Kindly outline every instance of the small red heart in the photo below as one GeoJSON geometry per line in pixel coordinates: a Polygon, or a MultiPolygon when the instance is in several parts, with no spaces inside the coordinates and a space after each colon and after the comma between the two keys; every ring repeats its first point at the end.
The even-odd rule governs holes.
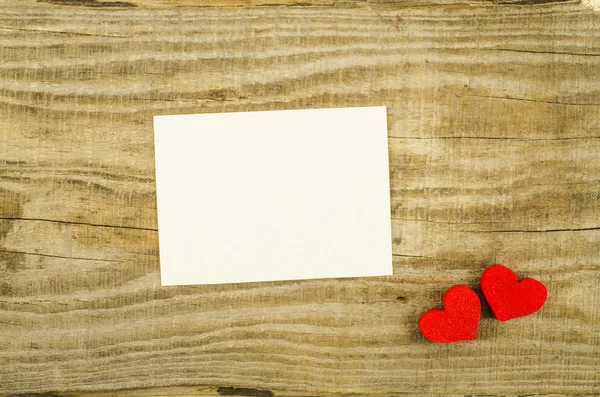
{"type": "Polygon", "coordinates": [[[501,322],[531,314],[539,310],[545,303],[547,296],[547,289],[542,283],[534,279],[529,278],[525,278],[518,281],[514,272],[507,267],[498,264],[488,267],[484,272],[480,280],[481,289],[496,318],[501,322]]]}
{"type": "Polygon", "coordinates": [[[457,285],[448,289],[444,294],[442,298],[444,309],[433,309],[429,310],[422,315],[419,320],[419,327],[424,336],[431,341],[439,343],[447,343],[465,340],[476,340],[479,322],[481,305],[479,298],[475,292],[469,287],[462,285],[457,285]]]}

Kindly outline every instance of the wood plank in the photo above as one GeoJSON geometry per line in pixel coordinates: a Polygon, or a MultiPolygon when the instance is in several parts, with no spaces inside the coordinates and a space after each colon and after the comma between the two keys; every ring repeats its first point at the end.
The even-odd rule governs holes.
{"type": "Polygon", "coordinates": [[[600,116],[600,15],[584,3],[570,2],[531,5],[476,3],[463,5],[386,2],[272,7],[216,2],[208,5],[245,7],[191,7],[193,3],[130,1],[135,7],[107,4],[0,0],[0,364],[0,394],[59,396],[104,395],[206,395],[313,396],[335,393],[342,395],[596,395],[600,394],[600,116]],[[152,115],[371,105],[388,106],[395,276],[161,288],[159,278],[152,124],[152,115]],[[429,344],[418,332],[416,320],[428,308],[438,306],[443,292],[456,282],[476,288],[483,268],[499,262],[546,283],[551,294],[545,307],[535,315],[505,323],[496,322],[485,304],[477,342],[442,345],[429,344]]]}

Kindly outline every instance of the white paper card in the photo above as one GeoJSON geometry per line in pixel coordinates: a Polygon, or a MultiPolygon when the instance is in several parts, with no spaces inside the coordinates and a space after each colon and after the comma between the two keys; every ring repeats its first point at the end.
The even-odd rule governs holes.
{"type": "Polygon", "coordinates": [[[154,116],[154,122],[161,285],[205,284],[386,275],[392,275],[392,253],[386,107],[325,109],[161,116],[154,116]]]}

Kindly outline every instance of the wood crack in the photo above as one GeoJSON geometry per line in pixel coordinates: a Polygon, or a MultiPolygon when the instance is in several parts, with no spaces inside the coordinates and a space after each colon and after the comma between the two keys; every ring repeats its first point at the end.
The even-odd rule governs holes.
{"type": "Polygon", "coordinates": [[[492,99],[511,100],[518,101],[531,102],[551,104],[569,106],[600,106],[600,103],[588,103],[570,102],[566,102],[545,100],[541,100],[529,98],[510,97],[506,97],[489,95],[467,95],[470,97],[487,98],[492,99]]]}
{"type": "Polygon", "coordinates": [[[415,140],[454,139],[462,139],[485,140],[503,140],[526,141],[558,141],[577,140],[596,139],[600,139],[600,136],[589,136],[569,137],[547,138],[529,138],[507,137],[494,137],[472,136],[449,136],[429,137],[393,136],[389,136],[388,139],[408,139],[415,140]]]}
{"type": "Polygon", "coordinates": [[[481,233],[542,233],[565,232],[570,232],[589,231],[593,231],[600,230],[600,227],[596,227],[576,228],[567,228],[547,229],[537,230],[519,229],[497,230],[489,230],[485,231],[477,230],[465,230],[466,232],[481,233]]]}
{"type": "Polygon", "coordinates": [[[73,257],[56,255],[48,254],[36,253],[20,251],[12,250],[0,250],[0,253],[10,253],[26,255],[45,257],[76,260],[84,260],[93,261],[108,262],[121,263],[124,262],[119,260],[101,259],[97,258],[79,257],[73,257]]]}
{"type": "Polygon", "coordinates": [[[495,50],[500,51],[512,52],[527,53],[536,54],[559,55],[577,56],[594,57],[600,57],[600,54],[596,53],[579,53],[571,52],[551,51],[529,50],[520,49],[500,48],[495,48],[495,50]]]}
{"type": "Polygon", "coordinates": [[[83,225],[88,226],[109,228],[124,229],[134,230],[151,231],[158,231],[158,228],[149,228],[129,226],[113,225],[102,224],[82,222],[57,220],[41,218],[30,218],[8,217],[0,217],[0,220],[17,221],[34,221],[55,223],[59,224],[74,225],[83,225]]]}
{"type": "Polygon", "coordinates": [[[33,29],[12,27],[0,26],[0,29],[16,31],[36,32],[41,33],[49,33],[60,34],[75,35],[96,37],[113,38],[131,38],[130,36],[112,35],[108,35],[91,33],[68,31],[49,30],[41,29],[33,29]]]}

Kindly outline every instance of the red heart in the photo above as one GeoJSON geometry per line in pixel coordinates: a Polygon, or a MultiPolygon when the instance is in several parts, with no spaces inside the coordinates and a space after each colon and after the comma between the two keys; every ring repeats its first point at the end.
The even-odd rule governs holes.
{"type": "Polygon", "coordinates": [[[442,298],[444,309],[433,309],[429,310],[422,315],[419,320],[419,327],[424,336],[431,341],[439,343],[447,343],[465,340],[475,340],[477,337],[481,306],[479,298],[475,292],[469,287],[462,285],[457,285],[448,289],[444,294],[442,298]]]}
{"type": "Polygon", "coordinates": [[[545,303],[547,296],[547,289],[542,283],[534,279],[529,278],[525,278],[518,281],[514,272],[510,269],[504,266],[495,264],[487,268],[482,275],[480,282],[481,289],[496,318],[501,322],[531,314],[539,310],[545,303]]]}

